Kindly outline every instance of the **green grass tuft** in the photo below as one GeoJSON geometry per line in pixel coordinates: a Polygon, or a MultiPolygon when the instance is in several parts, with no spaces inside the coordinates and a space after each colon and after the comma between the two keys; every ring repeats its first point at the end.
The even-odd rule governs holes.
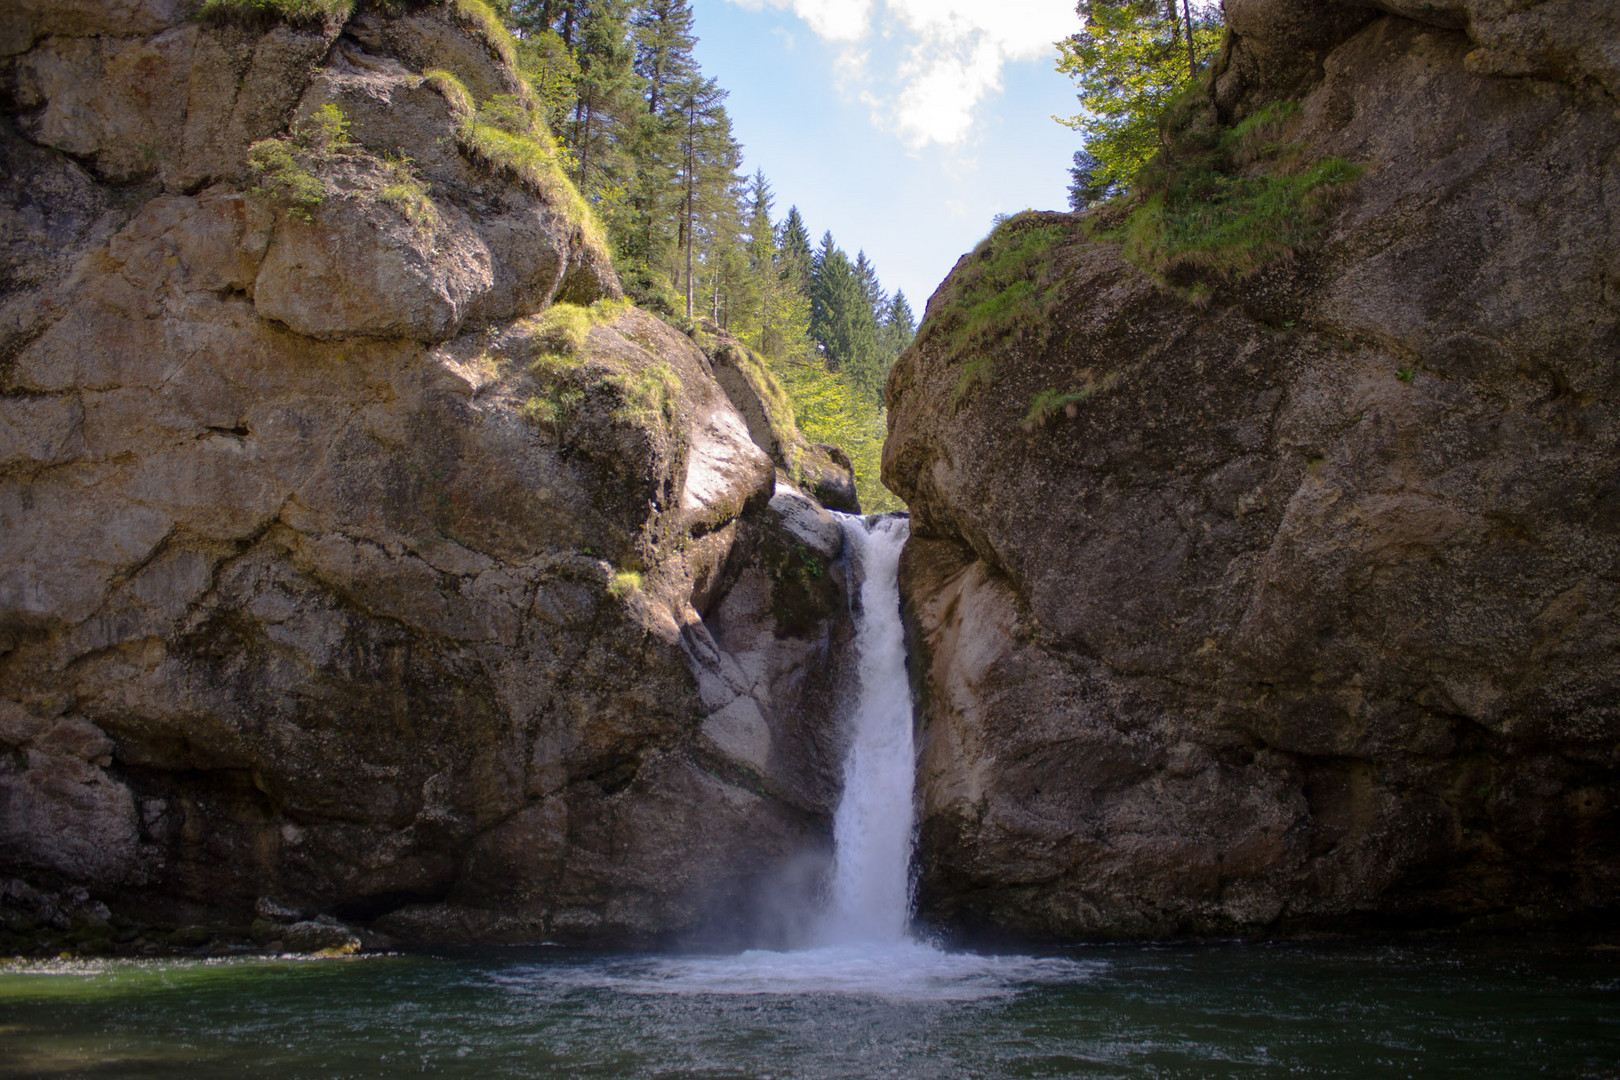
{"type": "Polygon", "coordinates": [[[1337,189],[1359,177],[1360,168],[1332,157],[1309,166],[1298,172],[1251,175],[1210,172],[1184,178],[1166,191],[1153,194],[1130,214],[1119,233],[1128,260],[1172,279],[1202,272],[1229,281],[1240,281],[1305,249],[1318,238],[1337,189]]]}
{"type": "Polygon", "coordinates": [[[336,157],[354,152],[355,146],[347,135],[348,119],[337,105],[328,103],[295,124],[290,135],[262,140],[251,145],[246,159],[257,183],[253,193],[270,202],[285,206],[292,215],[308,219],[330,192],[318,173],[336,157]]]}
{"type": "Polygon", "coordinates": [[[552,372],[564,367],[572,367],[584,359],[589,334],[592,327],[617,320],[631,307],[630,301],[602,299],[587,306],[568,303],[554,303],[540,314],[524,321],[521,326],[526,333],[532,368],[537,374],[552,372]]]}
{"type": "Polygon", "coordinates": [[[560,414],[559,403],[553,399],[531,396],[518,407],[519,415],[532,423],[547,425],[553,425],[558,421],[560,414]]]}
{"type": "Polygon", "coordinates": [[[325,25],[329,20],[341,23],[348,19],[354,9],[354,0],[206,0],[197,15],[201,20],[216,23],[227,23],[257,29],[281,23],[297,26],[325,25]]]}
{"type": "Polygon", "coordinates": [[[670,416],[674,396],[681,387],[680,379],[667,362],[660,361],[634,373],[617,373],[606,375],[605,381],[620,391],[624,402],[615,414],[619,419],[634,422],[661,415],[670,416]]]}
{"type": "Polygon", "coordinates": [[[614,573],[607,586],[607,591],[609,595],[617,599],[622,599],[633,593],[642,591],[644,587],[643,576],[637,571],[619,571],[614,573]]]}
{"type": "Polygon", "coordinates": [[[1287,123],[1299,110],[1298,103],[1286,102],[1262,108],[1231,127],[1220,129],[1197,123],[1199,98],[1178,99],[1167,145],[1142,171],[1138,179],[1139,201],[1119,227],[1106,235],[1122,243],[1125,256],[1136,265],[1175,284],[1190,285],[1201,279],[1234,285],[1311,247],[1317,240],[1338,197],[1360,176],[1362,168],[1337,157],[1306,162],[1298,149],[1281,138],[1287,123]]]}
{"type": "Polygon", "coordinates": [[[417,229],[430,229],[440,221],[439,213],[429,194],[428,186],[415,171],[413,162],[407,157],[388,157],[383,160],[389,178],[378,194],[378,198],[398,210],[417,229]]]}
{"type": "Polygon", "coordinates": [[[787,392],[760,355],[742,344],[733,347],[741,360],[739,367],[753,392],[768,406],[768,419],[772,435],[785,455],[793,455],[795,445],[804,439],[795,419],[795,410],[787,392]]]}
{"type": "Polygon", "coordinates": [[[495,56],[509,67],[517,68],[517,45],[514,38],[492,6],[484,0],[455,0],[455,11],[458,23],[479,37],[495,56]]]}
{"type": "Polygon", "coordinates": [[[1029,410],[1020,425],[1027,431],[1049,424],[1060,415],[1075,416],[1078,406],[1099,393],[1113,388],[1118,383],[1118,373],[1110,373],[1099,379],[1093,379],[1089,371],[1084,373],[1085,377],[1083,385],[1065,390],[1048,389],[1038,392],[1032,397],[1029,410]]]}
{"type": "Polygon", "coordinates": [[[423,76],[423,82],[441,94],[449,104],[454,115],[461,121],[469,119],[476,111],[475,101],[463,82],[452,73],[444,69],[430,69],[423,76]]]}
{"type": "Polygon", "coordinates": [[[579,241],[595,249],[605,265],[611,263],[606,237],[594,212],[566,175],[557,147],[530,106],[512,95],[499,95],[476,107],[464,85],[447,71],[433,70],[423,78],[444,96],[458,117],[457,144],[470,159],[494,171],[502,173],[540,197],[571,224],[579,241]]]}

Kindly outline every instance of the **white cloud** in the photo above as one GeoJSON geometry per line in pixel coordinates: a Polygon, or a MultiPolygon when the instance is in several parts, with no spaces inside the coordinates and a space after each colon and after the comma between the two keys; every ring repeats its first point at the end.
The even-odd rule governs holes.
{"type": "Polygon", "coordinates": [[[1054,42],[1078,28],[1071,0],[885,0],[879,55],[855,47],[873,34],[872,0],[731,0],[746,7],[773,6],[794,11],[819,37],[843,46],[837,74],[841,88],[851,91],[864,82],[858,96],[872,107],[874,122],[898,135],[914,150],[931,143],[960,146],[970,135],[977,105],[988,95],[1001,89],[1001,72],[1006,63],[1039,59],[1051,52],[1054,42]]]}
{"type": "Polygon", "coordinates": [[[870,29],[871,0],[730,0],[740,6],[753,10],[760,10],[767,2],[772,7],[791,10],[803,20],[820,37],[833,42],[855,42],[865,37],[870,29]]]}

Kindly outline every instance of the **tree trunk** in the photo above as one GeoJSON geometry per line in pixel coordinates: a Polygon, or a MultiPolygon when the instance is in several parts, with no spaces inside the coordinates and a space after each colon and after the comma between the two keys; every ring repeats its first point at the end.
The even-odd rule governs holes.
{"type": "Polygon", "coordinates": [[[1182,12],[1185,18],[1186,40],[1189,65],[1189,75],[1196,73],[1196,58],[1193,29],[1193,24],[1190,12],[1190,0],[1182,0],[1182,12]]]}
{"type": "Polygon", "coordinates": [[[693,312],[694,291],[692,269],[693,225],[695,194],[695,123],[696,101],[695,96],[689,104],[689,121],[686,151],[686,185],[685,226],[686,240],[685,263],[685,294],[686,318],[691,319],[693,312]]]}
{"type": "Polygon", "coordinates": [[[577,185],[582,195],[586,189],[586,179],[590,150],[590,131],[592,115],[592,110],[589,102],[582,97],[580,105],[583,116],[583,120],[579,145],[580,153],[577,185]]]}

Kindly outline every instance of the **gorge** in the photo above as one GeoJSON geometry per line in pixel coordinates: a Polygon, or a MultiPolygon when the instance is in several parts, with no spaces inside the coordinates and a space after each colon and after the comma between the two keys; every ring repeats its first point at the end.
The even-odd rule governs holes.
{"type": "Polygon", "coordinates": [[[313,21],[211,21],[187,0],[17,0],[0,13],[0,856],[7,943],[100,950],[525,944],[644,947],[805,944],[803,896],[831,888],[829,936],[906,945],[913,814],[919,922],[943,938],[1055,942],[1591,926],[1613,911],[1620,888],[1620,477],[1615,378],[1620,356],[1620,15],[1574,2],[1227,0],[1228,39],[1206,86],[1167,121],[1164,190],[1073,214],[1029,212],[1006,219],[944,281],[888,380],[883,478],[911,512],[861,523],[849,457],[803,436],[767,360],[712,321],[663,318],[630,303],[595,213],[566,177],[527,84],[474,4],[369,2],[313,21]],[[1287,243],[1224,248],[1177,197],[1286,215],[1287,243]],[[847,590],[860,553],[898,556],[898,618],[860,628],[847,590]],[[870,748],[838,711],[880,655],[890,682],[867,705],[903,722],[870,748]],[[885,831],[876,865],[843,879],[835,850],[860,823],[885,831]],[[916,750],[897,660],[909,641],[916,750]],[[883,748],[885,785],[854,780],[883,748]]]}

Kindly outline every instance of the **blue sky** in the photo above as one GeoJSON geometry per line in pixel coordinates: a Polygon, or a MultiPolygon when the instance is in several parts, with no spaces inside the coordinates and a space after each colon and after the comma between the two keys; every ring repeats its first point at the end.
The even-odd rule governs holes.
{"type": "Polygon", "coordinates": [[[919,317],[927,298],[956,261],[989,231],[993,215],[1024,209],[1065,209],[1068,164],[1079,137],[1049,118],[1077,109],[1071,82],[1054,71],[1053,41],[1079,28],[1070,0],[694,0],[698,60],[732,94],[727,104],[750,171],[762,167],[777,193],[776,217],[796,203],[817,241],[827,228],[851,256],[864,247],[887,290],[904,289],[919,317]]]}

